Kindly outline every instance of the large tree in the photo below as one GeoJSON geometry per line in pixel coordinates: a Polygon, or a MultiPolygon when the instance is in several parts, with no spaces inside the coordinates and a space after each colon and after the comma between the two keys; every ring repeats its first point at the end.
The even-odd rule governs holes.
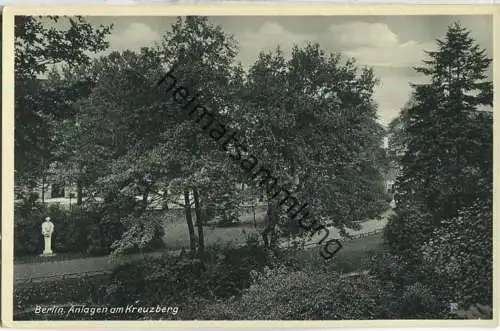
{"type": "MultiPolygon", "coordinates": [[[[235,41],[217,26],[212,25],[206,17],[179,17],[171,29],[155,47],[141,49],[139,53],[130,52],[114,53],[95,61],[94,66],[98,70],[92,70],[96,83],[92,93],[83,104],[87,125],[94,126],[94,143],[98,150],[105,150],[108,156],[106,166],[100,166],[101,174],[95,186],[95,191],[104,196],[118,195],[141,196],[141,203],[131,219],[141,220],[142,224],[136,224],[132,221],[122,243],[117,243],[117,247],[127,247],[132,242],[148,237],[154,227],[147,224],[149,218],[143,215],[151,199],[160,199],[164,202],[178,202],[178,196],[184,196],[184,207],[189,233],[191,251],[195,251],[198,247],[203,251],[203,207],[208,205],[208,195],[229,193],[211,187],[222,180],[231,183],[234,177],[228,167],[228,159],[183,109],[172,95],[169,81],[156,86],[166,71],[177,65],[173,74],[178,80],[178,85],[186,87],[191,95],[199,93],[199,103],[214,110],[229,110],[232,81],[238,77],[238,67],[232,62],[237,51],[235,41]],[[193,223],[196,215],[197,223],[193,223]]],[[[79,146],[87,146],[80,138],[79,146]]],[[[85,162],[91,158],[79,156],[85,162]]]]}
{"type": "Polygon", "coordinates": [[[427,76],[429,80],[427,84],[414,85],[413,101],[403,111],[398,146],[403,155],[400,159],[401,173],[396,184],[397,213],[387,227],[386,234],[392,251],[406,260],[408,268],[404,282],[411,282],[416,278],[425,279],[438,290],[446,287],[448,291],[446,295],[463,304],[473,297],[460,297],[459,293],[490,293],[481,297],[484,302],[491,302],[491,255],[492,223],[491,212],[484,212],[491,208],[492,194],[492,112],[488,109],[492,104],[492,83],[486,74],[491,61],[465,28],[458,24],[450,26],[444,38],[437,41],[437,50],[426,53],[429,57],[417,71],[427,76]],[[436,279],[448,282],[442,271],[444,267],[453,272],[460,268],[469,272],[450,275],[451,286],[436,285],[436,279]],[[464,248],[463,243],[481,243],[484,247],[473,251],[469,248],[464,248]],[[473,282],[473,274],[485,280],[477,283],[473,282]],[[439,252],[441,256],[432,258],[429,252],[439,252]],[[433,279],[437,271],[442,277],[433,279]],[[475,263],[477,259],[481,261],[481,268],[475,263]],[[482,224],[478,229],[468,229],[482,224]],[[470,273],[474,269],[479,273],[470,273]]]}
{"type": "MultiPolygon", "coordinates": [[[[377,169],[381,150],[383,130],[376,120],[376,106],[373,100],[373,88],[377,82],[371,69],[365,68],[360,70],[351,59],[344,61],[340,54],[328,54],[317,44],[309,44],[302,48],[296,46],[292,49],[291,58],[287,60],[279,47],[274,52],[262,53],[251,67],[242,93],[243,105],[238,116],[247,126],[244,131],[252,150],[263,162],[263,166],[279,178],[282,185],[304,203],[309,203],[310,212],[317,218],[330,221],[344,232],[345,227],[357,228],[362,220],[383,210],[383,186],[380,174],[377,169]],[[355,183],[354,189],[348,191],[340,189],[355,183]],[[347,209],[357,213],[345,213],[347,209]]],[[[286,234],[295,234],[301,231],[297,221],[292,221],[286,214],[282,214],[280,227],[286,234]]],[[[270,194],[269,210],[275,207],[270,194]]]]}
{"type": "MultiPolygon", "coordinates": [[[[186,87],[191,96],[197,95],[197,101],[219,116],[223,122],[234,103],[232,99],[234,80],[238,78],[238,67],[235,63],[235,57],[238,51],[237,43],[233,36],[224,32],[221,27],[212,24],[207,17],[189,16],[183,18],[179,17],[172,27],[171,31],[165,34],[157,50],[160,58],[170,69],[175,65],[174,75],[179,79],[179,85],[186,87]]],[[[199,249],[203,252],[203,223],[207,220],[199,219],[204,216],[201,204],[208,208],[209,203],[207,194],[217,192],[224,196],[232,191],[214,189],[220,181],[231,183],[235,175],[228,164],[228,160],[217,147],[207,133],[199,129],[199,124],[193,121],[182,107],[178,107],[175,111],[177,118],[175,123],[181,125],[182,129],[177,137],[176,144],[184,154],[184,159],[189,160],[182,165],[182,181],[177,181],[177,185],[183,186],[186,207],[186,216],[190,230],[190,238],[193,243],[192,228],[190,221],[190,205],[194,204],[195,210],[199,249]],[[193,202],[189,198],[189,192],[193,192],[193,202]]],[[[220,205],[216,207],[224,210],[227,206],[220,205]]]]}
{"type": "Polygon", "coordinates": [[[53,65],[66,63],[71,66],[91,61],[88,52],[96,53],[109,47],[105,37],[110,33],[111,26],[104,26],[94,27],[79,16],[71,18],[52,16],[48,17],[16,16],[15,21],[15,156],[16,184],[31,187],[43,176],[53,158],[54,138],[54,123],[62,117],[68,116],[67,112],[67,105],[83,94],[88,88],[84,82],[63,88],[52,89],[49,83],[40,79],[53,65]],[[56,28],[54,25],[67,23],[67,28],[56,28]]]}

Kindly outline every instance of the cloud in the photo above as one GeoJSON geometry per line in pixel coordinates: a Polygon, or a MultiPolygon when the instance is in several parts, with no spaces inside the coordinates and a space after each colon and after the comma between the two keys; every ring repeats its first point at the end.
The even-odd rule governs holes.
{"type": "Polygon", "coordinates": [[[384,124],[388,124],[398,113],[408,99],[411,92],[410,82],[421,83],[421,78],[410,67],[420,64],[425,57],[425,50],[432,50],[436,47],[434,42],[426,42],[411,40],[402,42],[396,33],[391,30],[387,24],[381,23],[370,23],[358,21],[340,24],[333,24],[318,33],[293,33],[277,22],[267,21],[257,30],[251,31],[247,30],[235,37],[240,41],[241,47],[240,59],[244,65],[253,64],[261,50],[273,50],[279,44],[284,52],[285,56],[289,56],[291,48],[295,44],[302,45],[308,41],[318,42],[325,50],[332,52],[340,52],[347,57],[354,57],[358,65],[374,67],[375,75],[381,80],[381,84],[375,89],[374,97],[379,106],[379,121],[384,124]]]}
{"type": "Polygon", "coordinates": [[[386,24],[378,23],[355,22],[345,23],[346,24],[332,25],[329,27],[329,31],[337,41],[339,41],[342,46],[351,47],[384,47],[396,45],[399,43],[397,35],[389,29],[386,24]]]}
{"type": "Polygon", "coordinates": [[[377,66],[394,67],[407,68],[421,63],[426,56],[425,51],[435,50],[436,45],[433,43],[422,43],[414,41],[409,41],[405,43],[385,46],[363,47],[347,50],[346,49],[345,54],[356,59],[360,63],[371,66],[377,66]]]}
{"type": "Polygon", "coordinates": [[[277,22],[267,21],[256,31],[247,30],[237,36],[243,52],[240,57],[244,65],[249,65],[255,61],[260,51],[274,50],[278,44],[287,56],[294,44],[301,46],[309,41],[317,42],[323,47],[332,52],[340,52],[349,57],[354,57],[360,65],[408,68],[421,62],[425,55],[424,50],[435,50],[435,42],[424,42],[412,40],[401,42],[397,34],[390,29],[386,23],[370,23],[358,21],[340,24],[332,24],[322,32],[316,33],[292,33],[277,22]]]}
{"type": "Polygon", "coordinates": [[[259,30],[256,35],[265,35],[272,36],[281,35],[287,31],[280,25],[280,24],[272,22],[266,22],[259,30]]]}
{"type": "Polygon", "coordinates": [[[256,32],[248,30],[244,31],[241,35],[235,36],[239,40],[242,53],[239,57],[243,65],[247,66],[253,64],[261,51],[270,51],[275,49],[279,44],[285,55],[289,55],[294,44],[302,45],[313,37],[306,34],[301,34],[293,33],[287,30],[281,25],[279,23],[266,21],[256,32]]]}
{"type": "Polygon", "coordinates": [[[133,50],[138,50],[142,47],[152,46],[153,44],[161,39],[161,35],[152,29],[147,25],[142,23],[132,22],[123,30],[110,36],[110,49],[116,50],[120,51],[128,49],[133,50]]]}
{"type": "Polygon", "coordinates": [[[425,43],[413,40],[401,42],[398,37],[386,24],[380,23],[351,22],[345,24],[331,25],[329,31],[336,42],[344,48],[343,53],[348,56],[356,58],[357,62],[364,65],[373,66],[400,67],[410,67],[419,63],[425,56],[424,50],[433,50],[436,45],[432,42],[425,43]]]}

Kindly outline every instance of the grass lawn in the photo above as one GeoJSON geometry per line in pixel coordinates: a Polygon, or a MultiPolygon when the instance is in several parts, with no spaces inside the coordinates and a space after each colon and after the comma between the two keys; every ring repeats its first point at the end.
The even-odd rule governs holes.
{"type": "MultiPolygon", "coordinates": [[[[299,259],[307,261],[318,260],[316,263],[334,263],[343,269],[350,269],[347,265],[351,265],[356,268],[361,268],[364,261],[369,259],[374,253],[382,249],[382,240],[381,235],[375,235],[372,237],[367,237],[346,242],[343,248],[331,259],[327,261],[323,260],[319,253],[319,248],[313,248],[299,253],[305,256],[299,259]]],[[[255,213],[255,222],[253,213],[248,213],[238,216],[241,221],[239,225],[228,227],[217,227],[212,225],[204,226],[205,245],[208,246],[233,244],[237,245],[244,244],[249,235],[256,235],[260,237],[259,232],[262,228],[265,211],[265,207],[257,207],[255,213]]],[[[172,213],[165,215],[164,226],[165,234],[163,238],[165,245],[165,250],[174,250],[189,249],[189,235],[184,213],[172,213]]],[[[87,257],[89,256],[83,253],[78,254],[64,253],[57,254],[57,251],[55,256],[48,258],[42,257],[38,255],[34,256],[27,256],[15,257],[14,261],[16,264],[31,263],[36,263],[78,259],[87,257]]],[[[379,221],[367,221],[363,226],[368,231],[380,227],[379,221]]],[[[338,230],[331,230],[330,234],[332,238],[338,238],[338,230]]],[[[319,235],[310,240],[316,242],[323,236],[319,235]]],[[[196,218],[193,212],[193,222],[196,223],[196,218]]]]}
{"type": "MultiPolygon", "coordinates": [[[[266,214],[265,209],[262,207],[256,210],[254,223],[253,213],[247,213],[239,216],[241,223],[236,226],[226,227],[204,226],[204,231],[205,243],[207,246],[216,245],[224,245],[229,243],[240,244],[244,244],[249,234],[256,234],[260,237],[259,232],[263,230],[263,220],[266,214]]],[[[189,237],[188,230],[184,214],[179,214],[174,216],[168,216],[164,223],[165,235],[163,239],[167,248],[172,250],[189,249],[189,237]]],[[[363,223],[363,231],[368,232],[381,228],[382,222],[387,222],[387,220],[370,220],[363,223]]],[[[329,238],[338,238],[340,234],[338,229],[329,228],[329,238]]],[[[317,242],[321,240],[325,233],[319,233],[309,240],[310,243],[317,242]]],[[[380,216],[386,219],[389,211],[380,216]]],[[[360,231],[348,231],[355,235],[360,231]]],[[[193,222],[196,222],[196,218],[193,214],[193,222]]],[[[371,241],[367,238],[363,238],[363,241],[371,241]]],[[[194,232],[197,233],[197,228],[194,232]]]]}
{"type": "MultiPolygon", "coordinates": [[[[225,245],[230,243],[241,244],[245,243],[248,234],[254,233],[258,233],[255,226],[253,213],[246,213],[239,216],[242,223],[236,226],[226,227],[204,226],[205,242],[207,246],[218,245],[225,245]]],[[[189,238],[187,225],[184,214],[167,213],[165,216],[164,225],[165,235],[163,238],[166,250],[179,250],[183,248],[189,249],[189,238]]],[[[38,255],[18,256],[14,256],[14,264],[53,262],[65,260],[70,260],[91,257],[84,253],[56,253],[57,254],[49,258],[38,255]]],[[[265,213],[265,207],[257,206],[255,212],[255,220],[258,226],[263,220],[265,213]]],[[[193,222],[196,222],[196,217],[193,212],[193,222]]],[[[198,229],[195,229],[196,234],[198,229]]]]}
{"type": "MultiPolygon", "coordinates": [[[[225,245],[229,243],[240,244],[245,243],[246,239],[249,234],[258,234],[255,223],[253,221],[253,214],[240,215],[241,224],[234,226],[228,227],[204,226],[204,238],[206,246],[219,245],[225,245]]],[[[189,234],[187,224],[184,215],[180,214],[169,218],[164,223],[164,229],[165,233],[164,240],[167,249],[174,250],[178,250],[183,248],[188,249],[189,247],[189,234]]],[[[266,212],[258,210],[255,215],[257,227],[262,223],[265,213],[266,212]]],[[[193,222],[196,223],[196,218],[193,214],[193,222]]],[[[197,233],[197,229],[195,229],[195,233],[197,233]]]]}
{"type": "Polygon", "coordinates": [[[360,271],[366,268],[368,263],[372,257],[384,251],[382,233],[345,242],[339,252],[332,258],[328,260],[323,259],[320,255],[320,251],[321,247],[316,247],[302,251],[296,253],[296,257],[301,267],[322,266],[331,267],[344,273],[360,271]]]}
{"type": "Polygon", "coordinates": [[[34,255],[14,257],[14,264],[37,263],[50,262],[66,260],[70,260],[84,258],[89,256],[83,253],[63,253],[57,254],[57,252],[54,256],[50,257],[45,257],[38,255],[34,255]]]}

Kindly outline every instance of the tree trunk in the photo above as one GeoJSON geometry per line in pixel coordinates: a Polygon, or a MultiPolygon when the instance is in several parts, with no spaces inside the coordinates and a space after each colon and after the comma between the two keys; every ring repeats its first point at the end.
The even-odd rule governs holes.
{"type": "Polygon", "coordinates": [[[143,192],[142,203],[142,210],[145,211],[147,210],[148,202],[149,190],[147,189],[143,192]]]}
{"type": "Polygon", "coordinates": [[[79,178],[77,181],[76,186],[77,184],[77,205],[81,205],[83,200],[83,193],[82,180],[79,178]]]}
{"type": "Polygon", "coordinates": [[[43,171],[42,176],[42,182],[41,199],[43,205],[45,202],[45,171],[43,171]]]}
{"type": "Polygon", "coordinates": [[[186,219],[188,227],[190,242],[190,249],[193,254],[196,250],[196,247],[195,232],[192,218],[191,207],[190,203],[189,190],[185,190],[184,193],[184,206],[186,219]]]}
{"type": "Polygon", "coordinates": [[[43,205],[45,202],[45,182],[46,176],[45,165],[45,161],[43,157],[42,158],[42,162],[41,160],[42,166],[42,182],[41,199],[43,205]]]}
{"type": "Polygon", "coordinates": [[[278,212],[277,207],[274,202],[268,200],[267,213],[264,220],[265,224],[265,228],[262,234],[263,241],[266,248],[275,247],[277,239],[276,229],[275,228],[278,222],[279,215],[278,212]]]}
{"type": "Polygon", "coordinates": [[[204,252],[204,241],[203,224],[205,220],[203,219],[203,215],[199,199],[199,193],[197,188],[194,188],[193,191],[195,207],[196,221],[196,223],[198,231],[198,245],[199,253],[200,257],[202,257],[204,252]]]}
{"type": "Polygon", "coordinates": [[[275,227],[273,227],[270,233],[270,238],[269,247],[273,249],[277,247],[278,245],[278,235],[275,227]]]}

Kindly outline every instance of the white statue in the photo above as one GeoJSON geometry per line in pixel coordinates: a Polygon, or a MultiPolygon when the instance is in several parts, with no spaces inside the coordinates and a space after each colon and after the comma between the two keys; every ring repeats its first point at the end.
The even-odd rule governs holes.
{"type": "Polygon", "coordinates": [[[42,224],[42,234],[44,237],[45,247],[42,255],[47,256],[53,255],[53,252],[51,248],[51,239],[54,229],[54,224],[51,222],[50,217],[46,217],[44,222],[42,224]]]}

